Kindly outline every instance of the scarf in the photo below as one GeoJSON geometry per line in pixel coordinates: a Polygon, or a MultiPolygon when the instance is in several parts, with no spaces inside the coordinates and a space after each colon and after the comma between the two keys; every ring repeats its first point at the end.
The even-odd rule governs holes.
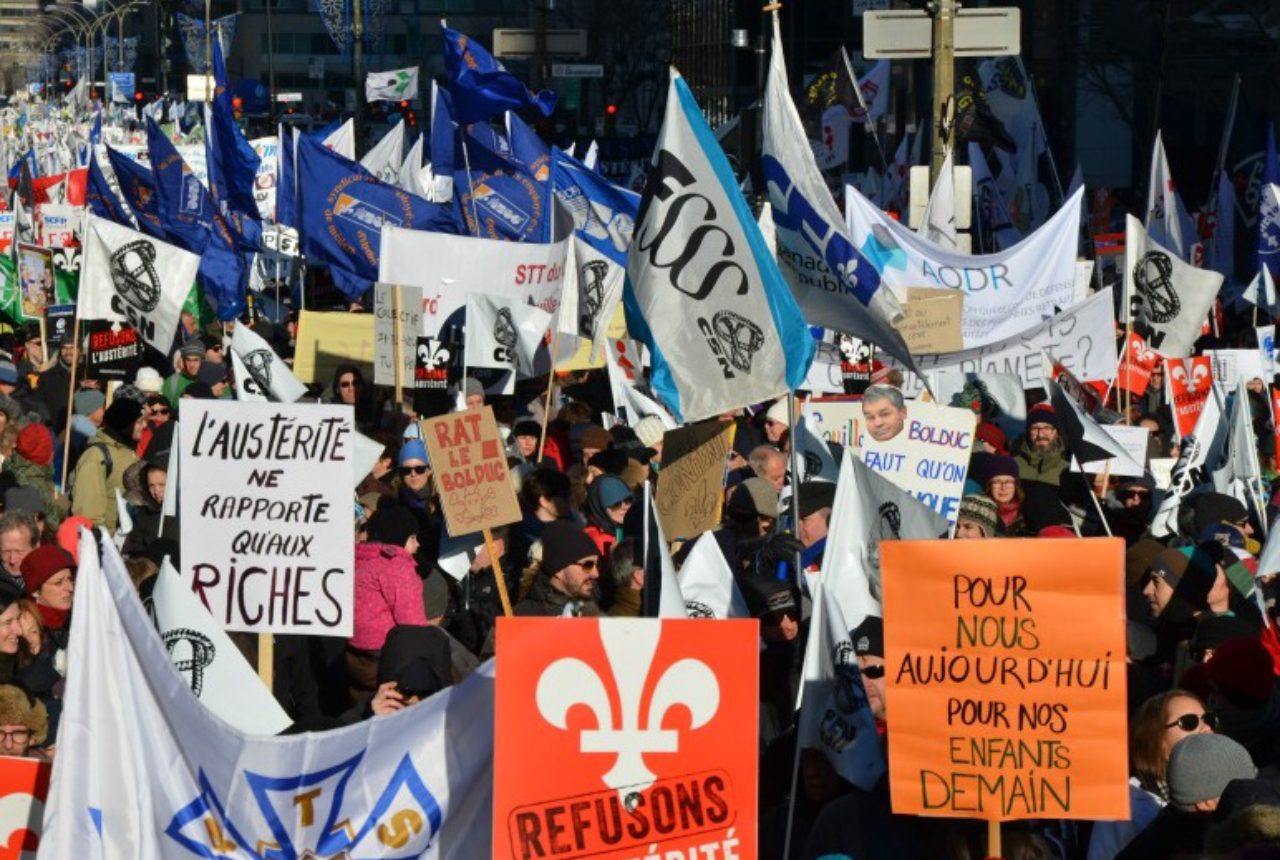
{"type": "Polygon", "coordinates": [[[61,610],[42,604],[37,603],[36,606],[45,627],[54,630],[60,630],[64,628],[69,618],[70,610],[61,610]]]}
{"type": "Polygon", "coordinates": [[[1012,526],[1020,515],[1020,502],[1016,500],[1006,503],[997,503],[997,509],[998,515],[1005,527],[1012,526]]]}

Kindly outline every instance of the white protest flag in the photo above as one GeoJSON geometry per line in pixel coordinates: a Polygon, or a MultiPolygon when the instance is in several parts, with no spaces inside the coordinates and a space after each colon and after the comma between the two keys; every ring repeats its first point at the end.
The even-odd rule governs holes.
{"type": "Polygon", "coordinates": [[[969,372],[945,367],[930,374],[930,387],[940,404],[973,409],[987,420],[997,425],[1010,440],[1022,434],[1025,430],[1026,410],[1025,387],[1029,387],[1019,375],[993,371],[969,372]]]}
{"type": "Polygon", "coordinates": [[[598,161],[599,148],[596,140],[592,139],[582,161],[585,166],[591,169],[596,169],[597,159],[598,161]]]}
{"type": "Polygon", "coordinates": [[[1269,268],[1265,265],[1259,267],[1258,272],[1242,292],[1242,298],[1262,309],[1273,316],[1277,315],[1277,300],[1275,284],[1269,268]]]}
{"type": "MultiPolygon", "coordinates": [[[[1043,385],[1050,396],[1052,405],[1061,425],[1067,448],[1079,463],[1086,464],[1103,460],[1117,460],[1121,465],[1120,473],[1141,475],[1145,471],[1142,464],[1135,462],[1127,450],[1087,413],[1074,397],[1069,397],[1060,385],[1046,374],[1043,385]]],[[[1052,360],[1047,360],[1045,365],[1052,366],[1052,360]]]]}
{"type": "Polygon", "coordinates": [[[569,244],[569,253],[566,259],[566,274],[556,323],[558,331],[592,343],[591,360],[596,361],[605,353],[607,343],[606,330],[622,297],[626,270],[575,233],[569,244]]]}
{"type": "Polygon", "coordinates": [[[908,154],[910,139],[909,131],[902,138],[892,160],[886,170],[884,180],[880,187],[879,193],[875,197],[876,206],[883,209],[892,209],[897,208],[899,195],[903,187],[911,165],[908,154]]]}
{"type": "Polygon", "coordinates": [[[695,421],[778,396],[801,385],[815,354],[815,343],[739,189],[725,155],[716,142],[685,81],[673,70],[664,118],[628,257],[628,277],[625,288],[630,333],[649,347],[654,389],[678,420],[695,421]]]}
{"type": "Polygon", "coordinates": [[[293,723],[242,654],[165,557],[157,576],[152,594],[152,607],[157,630],[170,661],[201,703],[229,725],[246,734],[276,735],[293,723]]]}
{"type": "MultiPolygon", "coordinates": [[[[990,170],[988,161],[979,144],[970,141],[968,145],[968,156],[972,174],[973,202],[976,220],[981,230],[988,231],[991,238],[991,246],[997,250],[1004,250],[1012,247],[1022,240],[1023,236],[1014,223],[1005,201],[998,189],[990,170]]],[[[1074,197],[1074,190],[1066,195],[1074,197]]]]}
{"type": "Polygon", "coordinates": [[[525,376],[532,376],[534,357],[551,322],[551,315],[537,307],[497,296],[473,293],[467,296],[466,313],[467,325],[464,354],[467,367],[507,369],[525,376]]]}
{"type": "Polygon", "coordinates": [[[366,74],[365,88],[367,101],[393,101],[410,100],[418,96],[418,66],[408,68],[379,72],[371,72],[366,74]]]}
{"type": "MultiPolygon", "coordinates": [[[[857,95],[861,107],[853,114],[853,122],[858,123],[874,124],[888,112],[890,101],[890,63],[886,58],[876,62],[858,82],[857,95]]],[[[848,55],[842,46],[842,56],[848,63],[848,55]]]]}
{"type": "Polygon", "coordinates": [[[86,215],[85,248],[78,300],[78,313],[81,319],[127,322],[135,328],[142,339],[161,352],[167,353],[173,343],[183,305],[192,288],[201,261],[198,256],[129,228],[92,215],[86,215]]]}
{"type": "MultiPolygon", "coordinates": [[[[306,394],[306,386],[298,380],[289,367],[275,352],[265,340],[247,325],[236,324],[230,342],[230,352],[240,360],[249,377],[258,387],[261,392],[282,403],[296,402],[306,394]]],[[[237,383],[243,378],[237,374],[237,383]]]]}
{"type": "Polygon", "coordinates": [[[722,619],[733,618],[750,618],[751,614],[727,564],[724,555],[711,532],[707,532],[696,539],[679,571],[678,584],[689,617],[722,619]]]}
{"type": "Polygon", "coordinates": [[[896,288],[928,287],[961,290],[964,294],[962,329],[964,349],[972,349],[1014,337],[1074,303],[1076,258],[1084,190],[1065,200],[1061,208],[1037,230],[1012,247],[986,255],[967,255],[934,244],[885,214],[854,187],[846,187],[846,216],[853,243],[878,272],[884,284],[896,288]]]}
{"type": "Polygon", "coordinates": [[[1174,251],[1179,258],[1185,259],[1187,250],[1182,233],[1182,221],[1179,210],[1180,206],[1163,144],[1161,132],[1157,129],[1150,165],[1147,206],[1145,222],[1147,231],[1152,240],[1174,251]]]}
{"type": "Polygon", "coordinates": [[[614,413],[625,420],[627,426],[634,426],[639,420],[650,415],[655,415],[660,418],[666,430],[676,429],[679,425],[665,408],[642,392],[638,390],[619,365],[613,348],[605,349],[605,359],[614,405],[614,413]]]}
{"type": "Polygon", "coordinates": [[[893,324],[902,319],[902,311],[894,294],[884,286],[872,263],[859,254],[806,141],[804,127],[789,91],[777,15],[773,22],[773,45],[766,87],[763,117],[763,171],[774,226],[778,266],[808,323],[842,331],[862,341],[872,343],[908,367],[913,367],[910,351],[893,324]]]}
{"type": "Polygon", "coordinates": [[[359,432],[353,432],[354,448],[352,460],[353,468],[353,486],[358,486],[373,470],[385,449],[385,445],[359,432]]]}
{"type": "Polygon", "coordinates": [[[1227,419],[1226,442],[1226,454],[1221,467],[1213,472],[1214,487],[1217,492],[1233,496],[1248,508],[1256,510],[1265,520],[1265,505],[1261,504],[1262,488],[1262,474],[1245,381],[1240,379],[1233,395],[1227,419]]]}
{"type": "Polygon", "coordinates": [[[1124,282],[1126,299],[1122,304],[1122,312],[1129,312],[1129,302],[1135,302],[1135,321],[1151,330],[1147,342],[1165,357],[1189,357],[1202,325],[1223,283],[1223,274],[1191,266],[1153,240],[1137,219],[1128,214],[1126,221],[1125,276],[1124,282]]]}
{"type": "Polygon", "coordinates": [[[350,160],[355,161],[355,137],[353,119],[347,119],[342,125],[327,136],[322,143],[327,148],[350,160]]]}
{"type": "Polygon", "coordinates": [[[270,402],[271,398],[265,393],[247,369],[239,354],[233,350],[228,350],[235,382],[235,395],[237,401],[263,403],[270,402]]]}
{"type": "Polygon", "coordinates": [[[949,147],[946,156],[940,169],[926,206],[921,225],[918,231],[923,238],[948,251],[955,252],[958,248],[956,225],[953,152],[949,147]]]}
{"type": "Polygon", "coordinates": [[[1220,386],[1214,382],[1212,394],[1205,401],[1192,433],[1181,439],[1179,455],[1172,469],[1169,489],[1152,519],[1150,531],[1158,539],[1178,532],[1178,514],[1182,501],[1200,487],[1212,484],[1212,476],[1220,467],[1225,455],[1229,427],[1222,419],[1222,407],[1223,399],[1220,386]]]}
{"type": "Polygon", "coordinates": [[[652,484],[645,481],[643,495],[645,540],[643,566],[646,572],[646,592],[651,595],[653,583],[649,580],[657,571],[659,592],[657,606],[657,618],[685,618],[689,616],[686,604],[669,550],[670,545],[666,539],[654,505],[652,484]]]}
{"type": "Polygon", "coordinates": [[[117,528],[112,538],[118,550],[122,549],[128,536],[132,532],[134,524],[121,488],[117,487],[115,491],[117,515],[117,528]]]}
{"type": "MultiPolygon", "coordinates": [[[[813,418],[811,414],[798,414],[793,439],[801,469],[800,481],[812,481],[835,482],[839,479],[840,469],[827,443],[816,434],[812,426],[813,418]]],[[[801,408],[797,402],[797,411],[801,408]]]]}
{"type": "Polygon", "coordinates": [[[426,135],[419,135],[402,160],[395,183],[399,187],[404,190],[428,200],[432,200],[433,190],[429,167],[424,167],[422,161],[423,146],[426,135]]]}
{"type": "Polygon", "coordinates": [[[157,860],[182,857],[261,858],[266,844],[277,857],[470,858],[488,855],[491,827],[493,684],[490,666],[421,704],[337,730],[286,737],[252,737],[225,723],[202,705],[170,662],[161,640],[147,618],[117,552],[108,545],[100,562],[92,535],[82,531],[78,582],[68,660],[77,669],[69,674],[40,849],[40,857],[157,860]]]}
{"type": "Polygon", "coordinates": [[[391,184],[396,183],[404,158],[403,148],[405,123],[399,122],[394,125],[360,161],[361,166],[382,181],[391,184]]]}

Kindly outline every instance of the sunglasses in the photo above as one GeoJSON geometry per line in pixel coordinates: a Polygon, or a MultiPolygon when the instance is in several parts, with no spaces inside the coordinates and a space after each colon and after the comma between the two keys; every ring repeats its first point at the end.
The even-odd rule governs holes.
{"type": "Polygon", "coordinates": [[[1216,731],[1218,726],[1218,718],[1216,714],[1212,713],[1196,714],[1192,713],[1183,715],[1167,725],[1166,728],[1177,727],[1187,732],[1196,731],[1202,722],[1209,728],[1216,731]]]}
{"type": "Polygon", "coordinates": [[[1138,498],[1149,495],[1147,491],[1130,489],[1119,492],[1119,497],[1122,499],[1139,497],[1138,498]]]}
{"type": "Polygon", "coordinates": [[[607,506],[609,510],[613,510],[629,508],[633,505],[633,500],[628,498],[612,505],[607,506]]]}
{"type": "Polygon", "coordinates": [[[596,559],[587,559],[575,563],[586,571],[592,570],[596,568],[598,563],[596,559]]]}
{"type": "Polygon", "coordinates": [[[427,473],[429,469],[429,466],[423,465],[421,466],[402,466],[399,471],[402,476],[417,475],[422,475],[427,473]]]}
{"type": "Polygon", "coordinates": [[[150,409],[153,415],[168,415],[171,413],[171,409],[168,407],[154,406],[150,409]]]}
{"type": "Polygon", "coordinates": [[[359,387],[360,383],[356,381],[343,381],[338,384],[339,389],[352,388],[359,387]]]}
{"type": "Polygon", "coordinates": [[[884,665],[871,665],[861,669],[861,674],[865,677],[874,680],[882,679],[885,676],[886,670],[884,665]]]}

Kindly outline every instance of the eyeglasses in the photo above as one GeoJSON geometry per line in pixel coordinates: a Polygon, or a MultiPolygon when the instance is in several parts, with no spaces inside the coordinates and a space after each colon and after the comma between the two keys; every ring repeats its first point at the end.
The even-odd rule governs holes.
{"type": "Polygon", "coordinates": [[[861,669],[861,672],[864,677],[874,680],[880,679],[884,677],[886,672],[884,665],[870,665],[861,669]]]}
{"type": "Polygon", "coordinates": [[[422,475],[428,472],[430,466],[423,465],[419,466],[401,466],[399,471],[402,476],[417,475],[422,475]]]}
{"type": "Polygon", "coordinates": [[[7,730],[0,729],[0,740],[9,743],[17,743],[19,744],[27,742],[31,736],[31,730],[28,728],[17,728],[19,729],[7,730]]]}
{"type": "Polygon", "coordinates": [[[346,381],[342,381],[338,383],[338,388],[342,389],[359,387],[360,383],[354,380],[350,380],[346,381]]]}
{"type": "Polygon", "coordinates": [[[172,412],[169,407],[159,406],[154,406],[150,409],[153,415],[168,415],[172,412]]]}
{"type": "Polygon", "coordinates": [[[1216,731],[1218,726],[1218,716],[1213,713],[1193,714],[1184,714],[1164,727],[1169,728],[1177,727],[1186,732],[1195,732],[1202,721],[1210,729],[1216,731]]]}
{"type": "Polygon", "coordinates": [[[596,559],[584,559],[575,563],[586,571],[592,570],[596,568],[598,563],[596,559]]]}
{"type": "Polygon", "coordinates": [[[1118,496],[1122,499],[1133,498],[1137,497],[1138,498],[1148,495],[1148,491],[1136,489],[1128,489],[1120,492],[1118,496]]]}

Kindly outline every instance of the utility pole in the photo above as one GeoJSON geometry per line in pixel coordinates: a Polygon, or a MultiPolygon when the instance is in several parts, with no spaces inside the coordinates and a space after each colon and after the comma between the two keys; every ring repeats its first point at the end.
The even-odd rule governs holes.
{"type": "Polygon", "coordinates": [[[547,40],[547,16],[549,8],[555,0],[535,0],[535,44],[531,67],[529,71],[532,91],[537,92],[543,88],[543,73],[546,60],[547,40]]]}
{"type": "Polygon", "coordinates": [[[931,176],[937,178],[940,174],[954,117],[954,109],[950,107],[954,97],[954,57],[955,49],[954,26],[959,4],[956,0],[931,0],[929,8],[935,18],[932,33],[932,49],[934,64],[933,102],[931,115],[933,140],[931,176]]]}
{"type": "Polygon", "coordinates": [[[267,61],[268,67],[268,122],[271,129],[276,129],[274,109],[275,97],[275,72],[274,63],[275,45],[273,33],[272,10],[275,0],[264,0],[266,19],[266,28],[268,39],[267,61]]]}
{"type": "Polygon", "coordinates": [[[213,87],[211,79],[212,69],[212,39],[211,0],[205,0],[205,35],[204,58],[204,68],[200,70],[203,77],[204,101],[209,104],[212,99],[212,93],[213,87]]]}
{"type": "Polygon", "coordinates": [[[364,113],[365,107],[363,66],[364,68],[363,43],[364,27],[363,6],[364,0],[352,0],[353,18],[352,41],[352,62],[355,96],[354,130],[356,154],[357,159],[361,156],[360,148],[364,138],[364,113]]]}

